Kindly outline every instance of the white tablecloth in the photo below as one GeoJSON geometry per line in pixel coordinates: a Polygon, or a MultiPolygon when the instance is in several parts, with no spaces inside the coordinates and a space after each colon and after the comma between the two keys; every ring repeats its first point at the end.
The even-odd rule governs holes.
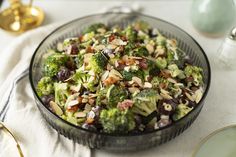
{"type": "MultiPolygon", "coordinates": [[[[150,15],[158,17],[177,25],[186,31],[196,39],[206,52],[210,61],[212,69],[212,76],[211,87],[208,95],[205,101],[205,105],[201,113],[193,125],[182,134],[180,136],[169,142],[160,146],[155,147],[148,150],[136,153],[120,154],[109,153],[101,150],[96,150],[93,152],[93,156],[98,157],[164,157],[189,157],[198,143],[207,135],[213,131],[219,128],[236,122],[236,113],[235,115],[236,107],[235,103],[236,101],[236,71],[229,71],[219,68],[216,63],[217,55],[217,50],[223,38],[208,38],[198,33],[192,26],[189,18],[189,14],[191,3],[189,0],[159,0],[155,1],[149,0],[147,1],[137,1],[134,3],[138,3],[145,8],[144,13],[150,15]]],[[[73,0],[67,1],[58,0],[50,1],[46,1],[36,0],[35,4],[41,7],[45,10],[46,14],[45,24],[63,20],[69,20],[89,14],[96,13],[96,11],[107,5],[111,5],[114,3],[121,3],[121,2],[102,0],[104,1],[77,1],[73,0]]],[[[7,46],[9,42],[16,38],[0,30],[0,63],[4,60],[4,56],[2,49],[7,46]]],[[[4,76],[0,76],[0,81],[4,80],[4,76]]],[[[132,1],[127,2],[132,4],[132,1]]]]}

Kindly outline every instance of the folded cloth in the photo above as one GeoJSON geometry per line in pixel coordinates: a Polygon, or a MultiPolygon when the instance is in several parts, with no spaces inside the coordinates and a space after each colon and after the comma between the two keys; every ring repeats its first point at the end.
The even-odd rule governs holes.
{"type": "MultiPolygon", "coordinates": [[[[8,111],[5,118],[4,124],[11,130],[18,140],[22,148],[25,157],[87,157],[91,156],[90,149],[84,146],[78,144],[62,136],[49,126],[40,113],[35,104],[28,78],[26,75],[22,75],[21,79],[15,80],[23,71],[28,68],[32,54],[42,39],[58,26],[61,24],[59,23],[38,28],[28,32],[19,37],[6,49],[1,53],[5,53],[4,57],[0,59],[0,64],[1,68],[0,75],[0,81],[2,82],[0,90],[0,113],[1,119],[6,112],[1,111],[8,111]],[[14,81],[14,88],[11,88],[14,81]],[[5,107],[7,103],[9,106],[5,107]]],[[[0,157],[18,156],[18,154],[12,152],[14,145],[9,145],[9,138],[0,138],[0,157]]]]}

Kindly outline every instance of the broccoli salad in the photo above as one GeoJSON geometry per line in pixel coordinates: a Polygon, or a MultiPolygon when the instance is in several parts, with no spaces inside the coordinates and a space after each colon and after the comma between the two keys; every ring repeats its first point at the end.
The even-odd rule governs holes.
{"type": "Polygon", "coordinates": [[[77,126],[90,130],[108,133],[122,133],[120,134],[146,132],[161,128],[169,125],[182,118],[197,106],[203,95],[203,71],[201,67],[193,65],[191,58],[182,50],[178,46],[178,42],[174,39],[169,39],[162,34],[155,28],[151,28],[148,24],[143,21],[137,21],[124,28],[117,26],[108,26],[101,23],[94,24],[85,29],[79,36],[70,38],[58,43],[55,49],[50,49],[43,57],[42,77],[38,82],[36,90],[43,103],[52,111],[63,119],[77,126]]]}

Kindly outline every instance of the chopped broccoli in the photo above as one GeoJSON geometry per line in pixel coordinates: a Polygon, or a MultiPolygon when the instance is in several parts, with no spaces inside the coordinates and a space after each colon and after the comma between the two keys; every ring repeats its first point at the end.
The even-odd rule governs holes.
{"type": "Polygon", "coordinates": [[[113,109],[106,110],[102,110],[100,114],[100,121],[103,127],[103,131],[107,133],[127,133],[135,128],[135,122],[133,114],[128,110],[126,110],[122,111],[116,108],[111,108],[113,109]]]}
{"type": "Polygon", "coordinates": [[[37,94],[41,97],[45,95],[48,95],[53,93],[54,91],[53,80],[49,77],[42,77],[38,83],[37,85],[37,89],[35,90],[37,90],[37,94]]]}
{"type": "Polygon", "coordinates": [[[151,80],[152,87],[154,88],[158,88],[160,83],[160,78],[156,76],[152,78],[154,79],[151,80]]]}
{"type": "Polygon", "coordinates": [[[124,50],[125,54],[130,54],[132,50],[136,47],[134,42],[127,42],[129,43],[125,46],[124,50]]]}
{"type": "Polygon", "coordinates": [[[196,66],[188,65],[187,65],[184,70],[184,72],[186,76],[187,77],[191,77],[189,76],[193,77],[194,81],[193,83],[197,86],[201,85],[203,83],[202,70],[203,72],[202,68],[196,66]]]}
{"type": "Polygon", "coordinates": [[[127,40],[134,41],[135,41],[137,37],[137,32],[132,28],[134,27],[129,26],[124,30],[126,37],[129,39],[127,40]]]}
{"type": "Polygon", "coordinates": [[[152,112],[156,111],[157,107],[157,104],[156,104],[158,96],[157,98],[157,92],[155,90],[151,89],[146,89],[144,90],[139,93],[133,98],[134,100],[134,106],[132,107],[132,111],[135,113],[145,116],[147,116],[151,114],[152,112]]]}
{"type": "Polygon", "coordinates": [[[87,29],[84,30],[86,31],[83,31],[83,35],[84,34],[92,32],[97,33],[99,32],[97,31],[99,28],[103,28],[106,29],[106,26],[105,25],[101,23],[96,23],[98,24],[94,24],[90,25],[87,29]]]}
{"type": "Polygon", "coordinates": [[[117,106],[118,102],[121,102],[127,98],[128,98],[128,91],[126,89],[122,89],[124,88],[117,86],[113,85],[108,88],[106,96],[108,101],[108,108],[112,108],[117,106]]]}
{"type": "Polygon", "coordinates": [[[131,54],[129,55],[134,56],[143,57],[144,56],[148,56],[149,54],[148,49],[147,51],[146,47],[143,46],[141,47],[136,48],[132,51],[130,51],[131,54]]]}
{"type": "Polygon", "coordinates": [[[62,107],[64,107],[64,106],[69,95],[70,95],[68,89],[68,84],[66,83],[54,83],[55,93],[55,100],[56,104],[57,104],[62,107]]]}
{"type": "Polygon", "coordinates": [[[98,53],[95,54],[91,57],[89,65],[92,70],[97,73],[101,73],[104,69],[108,62],[107,58],[104,58],[106,57],[102,55],[104,54],[98,53]]]}
{"type": "Polygon", "coordinates": [[[65,66],[67,62],[70,58],[67,55],[59,53],[54,53],[48,57],[44,62],[44,66],[42,67],[45,69],[43,69],[46,76],[51,77],[55,76],[60,69],[61,66],[65,66]]]}
{"type": "Polygon", "coordinates": [[[178,68],[179,67],[175,64],[170,64],[172,65],[168,65],[168,70],[169,68],[172,77],[177,77],[181,79],[184,79],[185,77],[184,72],[178,68]]]}
{"type": "Polygon", "coordinates": [[[106,100],[106,98],[107,88],[104,88],[97,91],[96,105],[100,106],[101,104],[102,106],[102,101],[105,100],[106,100]]]}
{"type": "Polygon", "coordinates": [[[188,107],[187,105],[183,104],[179,104],[176,109],[175,112],[172,117],[174,121],[176,121],[180,119],[190,112],[193,108],[194,107],[188,107]]]}
{"type": "Polygon", "coordinates": [[[143,71],[139,70],[135,71],[129,71],[123,70],[122,73],[123,79],[126,81],[130,81],[133,79],[131,78],[135,76],[143,80],[144,78],[144,76],[143,71]]]}
{"type": "Polygon", "coordinates": [[[159,69],[163,69],[167,67],[167,60],[164,58],[158,57],[156,60],[156,64],[159,69]]]}
{"type": "Polygon", "coordinates": [[[160,70],[157,65],[155,61],[151,60],[147,60],[148,66],[148,74],[152,76],[156,76],[159,72],[160,70]]]}
{"type": "Polygon", "coordinates": [[[159,34],[156,39],[156,42],[158,46],[165,46],[166,44],[166,38],[163,36],[159,34]]]}

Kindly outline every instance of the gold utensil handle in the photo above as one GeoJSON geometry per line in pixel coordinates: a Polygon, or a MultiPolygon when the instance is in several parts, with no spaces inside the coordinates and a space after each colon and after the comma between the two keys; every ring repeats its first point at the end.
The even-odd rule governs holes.
{"type": "Polygon", "coordinates": [[[16,144],[17,149],[20,157],[24,157],[22,150],[17,140],[11,131],[1,122],[0,123],[0,131],[2,128],[4,132],[5,130],[13,139],[16,144]]]}

